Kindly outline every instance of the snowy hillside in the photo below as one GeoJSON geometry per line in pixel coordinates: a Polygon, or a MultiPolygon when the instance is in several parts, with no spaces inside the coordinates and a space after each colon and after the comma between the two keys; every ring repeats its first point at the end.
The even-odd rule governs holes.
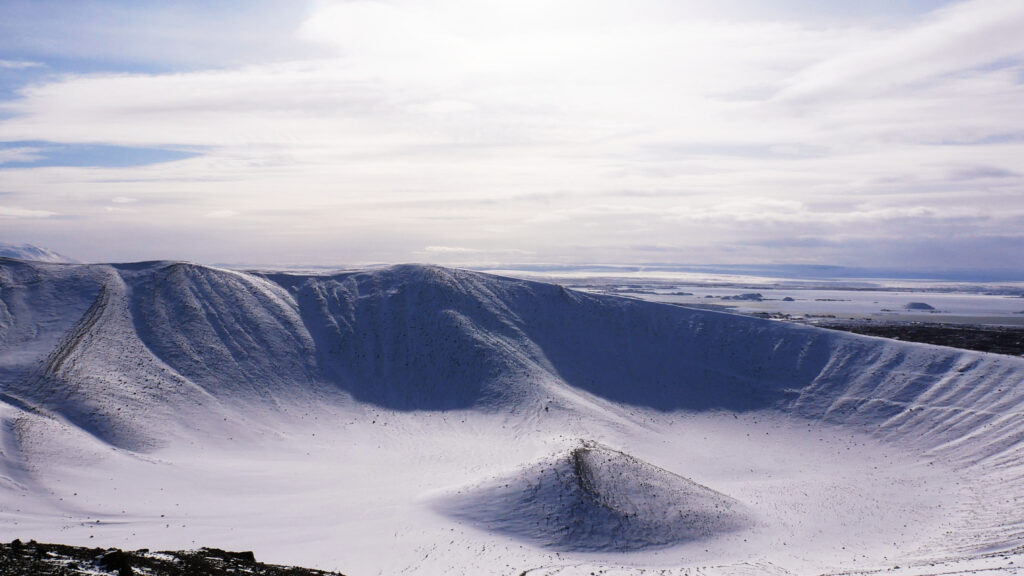
{"type": "Polygon", "coordinates": [[[48,249],[35,246],[27,243],[19,244],[4,243],[0,241],[0,258],[7,258],[52,263],[76,263],[76,260],[63,255],[48,249]]]}
{"type": "Polygon", "coordinates": [[[898,342],[715,312],[570,291],[559,286],[434,267],[406,266],[325,276],[239,272],[173,262],[73,266],[5,260],[0,272],[0,538],[172,549],[205,546],[254,550],[269,561],[361,573],[563,574],[610,570],[628,574],[699,568],[714,573],[874,570],[936,561],[969,562],[1024,545],[1024,524],[1019,519],[1024,361],[1009,357],[898,342]]]}

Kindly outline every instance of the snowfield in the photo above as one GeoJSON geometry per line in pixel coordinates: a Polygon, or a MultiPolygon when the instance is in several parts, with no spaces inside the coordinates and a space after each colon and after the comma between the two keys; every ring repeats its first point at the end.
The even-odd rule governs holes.
{"type": "Polygon", "coordinates": [[[0,259],[0,538],[126,548],[179,549],[203,546],[254,551],[258,560],[365,574],[625,574],[1016,573],[1024,566],[1023,359],[906,343],[710,311],[566,290],[560,286],[435,267],[407,266],[332,275],[239,272],[168,261],[117,265],[70,265],[0,259]]]}

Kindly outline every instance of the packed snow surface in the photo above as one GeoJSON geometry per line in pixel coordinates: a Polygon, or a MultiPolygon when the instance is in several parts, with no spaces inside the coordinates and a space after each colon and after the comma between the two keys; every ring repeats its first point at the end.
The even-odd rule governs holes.
{"type": "Polygon", "coordinates": [[[116,265],[66,265],[0,260],[0,537],[126,548],[178,549],[201,546],[253,550],[262,561],[336,569],[351,574],[727,574],[897,571],[919,574],[1016,569],[1024,531],[1021,451],[1024,360],[886,340],[716,312],[567,290],[560,286],[435,267],[409,266],[327,275],[237,272],[169,261],[116,265]]]}

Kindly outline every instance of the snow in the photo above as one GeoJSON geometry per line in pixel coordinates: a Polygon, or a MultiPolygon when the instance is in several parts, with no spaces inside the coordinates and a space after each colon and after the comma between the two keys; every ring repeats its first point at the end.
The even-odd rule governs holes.
{"type": "Polygon", "coordinates": [[[535,271],[505,270],[501,274],[528,279],[555,281],[583,291],[627,296],[650,301],[720,309],[755,315],[781,315],[793,318],[831,317],[884,322],[935,322],[965,324],[1022,325],[1024,282],[962,282],[904,279],[785,278],[728,274],[676,274],[665,272],[573,272],[557,271],[541,274],[535,271]],[[916,302],[926,302],[935,310],[916,310],[906,306],[916,302]]]}
{"type": "Polygon", "coordinates": [[[45,248],[38,247],[28,243],[16,244],[0,242],[0,258],[4,258],[52,263],[76,263],[76,260],[45,248]]]}
{"type": "Polygon", "coordinates": [[[323,275],[239,272],[176,262],[72,266],[8,260],[0,265],[0,537],[129,548],[176,549],[203,546],[254,551],[260,561],[298,564],[360,574],[685,574],[811,573],[899,569],[922,575],[933,566],[1008,569],[1002,557],[1020,559],[1024,524],[1019,520],[1024,360],[1008,357],[898,342],[710,311],[578,292],[547,284],[421,265],[323,275]]]}
{"type": "Polygon", "coordinates": [[[508,534],[540,546],[569,551],[638,550],[711,538],[717,534],[741,530],[751,523],[742,504],[733,499],[679,476],[594,442],[581,441],[576,447],[530,465],[510,475],[458,491],[439,505],[440,511],[481,526],[485,531],[508,534]]]}

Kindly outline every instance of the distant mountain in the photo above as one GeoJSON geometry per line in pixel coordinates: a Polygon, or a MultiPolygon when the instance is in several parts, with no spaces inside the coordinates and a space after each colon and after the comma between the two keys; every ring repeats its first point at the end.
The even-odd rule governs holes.
{"type": "Polygon", "coordinates": [[[48,249],[25,243],[19,244],[4,243],[0,242],[0,257],[17,259],[21,260],[54,263],[77,263],[80,261],[48,249]]]}

